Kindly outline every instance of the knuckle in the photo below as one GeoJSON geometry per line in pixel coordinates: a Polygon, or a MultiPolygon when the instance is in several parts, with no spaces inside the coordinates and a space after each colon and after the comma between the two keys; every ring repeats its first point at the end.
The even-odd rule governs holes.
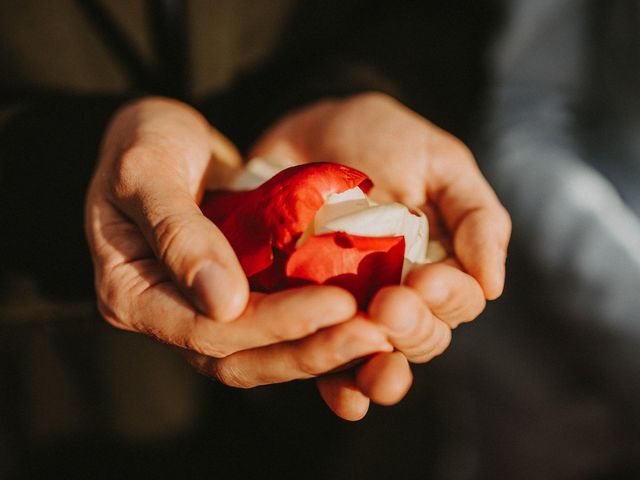
{"type": "Polygon", "coordinates": [[[453,328],[462,323],[470,322],[482,313],[486,305],[484,294],[480,286],[475,284],[475,279],[472,284],[458,284],[454,287],[451,282],[453,278],[435,268],[427,272],[419,273],[410,278],[406,282],[418,290],[431,310],[453,328]]]}
{"type": "Polygon", "coordinates": [[[338,328],[328,331],[323,342],[323,348],[317,353],[317,369],[322,373],[327,370],[335,368],[355,359],[356,357],[356,352],[365,350],[370,344],[369,336],[366,332],[370,327],[367,320],[363,320],[361,324],[353,323],[345,325],[343,328],[338,328]]]}
{"type": "Polygon", "coordinates": [[[397,349],[408,356],[420,355],[429,351],[437,340],[435,337],[437,333],[436,324],[437,320],[430,316],[429,317],[422,319],[411,334],[407,335],[403,340],[396,345],[397,349]]]}
{"type": "MultiPolygon", "coordinates": [[[[218,359],[223,359],[235,353],[231,346],[215,342],[210,336],[198,329],[193,329],[191,333],[185,336],[184,348],[211,357],[218,359]]],[[[206,321],[211,321],[207,319],[206,321]]]]}
{"type": "Polygon", "coordinates": [[[103,301],[99,297],[97,300],[97,309],[102,318],[109,324],[114,327],[121,329],[125,329],[125,324],[123,320],[103,301]]]}
{"type": "Polygon", "coordinates": [[[303,338],[311,335],[317,332],[320,328],[319,323],[315,317],[310,319],[306,319],[303,321],[297,322],[296,329],[296,338],[303,338]]]}
{"type": "Polygon", "coordinates": [[[326,365],[331,364],[332,357],[336,356],[329,348],[324,351],[314,351],[308,352],[304,355],[297,356],[297,364],[298,370],[308,377],[314,377],[320,375],[326,371],[326,365]]]}
{"type": "Polygon", "coordinates": [[[474,320],[480,316],[485,309],[487,304],[486,300],[482,294],[482,297],[480,297],[478,302],[476,306],[470,311],[468,317],[465,321],[466,322],[470,322],[474,320]]]}
{"type": "Polygon", "coordinates": [[[435,342],[431,341],[409,350],[402,352],[406,355],[410,362],[418,364],[421,363],[425,363],[431,360],[435,355],[434,351],[435,349],[435,342]]]}
{"type": "Polygon", "coordinates": [[[300,358],[298,361],[298,368],[301,373],[305,376],[310,377],[314,377],[319,375],[323,372],[319,365],[319,361],[316,354],[313,358],[307,357],[300,358]]]}
{"type": "Polygon", "coordinates": [[[480,314],[484,308],[479,302],[477,305],[473,305],[461,304],[452,306],[449,310],[445,311],[441,314],[443,318],[446,318],[446,322],[453,330],[463,323],[468,323],[476,319],[480,314]]]}
{"type": "Polygon", "coordinates": [[[418,364],[425,363],[442,354],[448,347],[451,341],[451,335],[452,337],[451,329],[442,324],[442,329],[439,329],[438,338],[434,341],[428,342],[427,346],[422,346],[421,348],[417,348],[410,352],[406,352],[407,355],[411,362],[418,364]]]}
{"type": "Polygon", "coordinates": [[[411,363],[417,364],[421,364],[426,363],[431,360],[434,356],[430,349],[429,351],[423,351],[418,353],[412,354],[408,354],[408,358],[411,363]]]}
{"type": "Polygon", "coordinates": [[[449,148],[450,154],[452,159],[463,164],[476,164],[475,158],[472,152],[468,146],[462,141],[456,137],[451,137],[451,142],[449,148]]]}
{"type": "Polygon", "coordinates": [[[452,336],[452,331],[448,328],[444,328],[442,331],[442,336],[434,351],[434,356],[437,356],[443,353],[449,346],[451,342],[452,336]]]}
{"type": "Polygon", "coordinates": [[[465,296],[465,300],[459,301],[457,305],[452,305],[452,315],[456,317],[458,324],[471,322],[477,318],[484,310],[487,303],[482,288],[478,285],[473,284],[473,292],[465,296]]]}
{"type": "Polygon", "coordinates": [[[187,241],[189,236],[187,236],[185,227],[187,220],[184,215],[168,214],[156,223],[153,229],[154,240],[159,258],[167,264],[180,264],[185,260],[184,256],[188,250],[187,248],[181,248],[186,239],[187,241]]]}
{"type": "Polygon", "coordinates": [[[102,317],[111,325],[117,328],[124,329],[130,329],[126,305],[128,303],[122,289],[118,286],[116,282],[110,281],[100,281],[96,288],[96,298],[97,308],[102,317]]]}
{"type": "Polygon", "coordinates": [[[137,180],[140,176],[140,172],[144,170],[149,163],[150,153],[147,148],[139,146],[132,146],[121,153],[115,160],[113,172],[114,180],[111,184],[112,192],[115,198],[125,199],[134,195],[136,190],[137,180]]]}
{"type": "Polygon", "coordinates": [[[255,385],[250,382],[237,366],[232,365],[231,363],[220,359],[215,365],[214,376],[222,383],[230,387],[245,389],[251,388],[255,385]]]}

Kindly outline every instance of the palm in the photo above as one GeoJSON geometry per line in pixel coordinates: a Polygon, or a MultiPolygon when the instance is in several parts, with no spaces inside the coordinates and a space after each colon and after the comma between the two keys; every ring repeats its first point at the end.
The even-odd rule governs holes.
{"type": "Polygon", "coordinates": [[[430,225],[431,238],[447,245],[451,244],[450,234],[437,207],[429,197],[433,197],[430,186],[431,171],[438,172],[438,165],[447,162],[453,144],[460,149],[465,148],[458,140],[420,116],[387,97],[365,95],[348,101],[341,105],[326,102],[285,118],[269,131],[256,145],[253,154],[285,157],[295,163],[326,161],[347,165],[365,172],[375,184],[371,197],[378,202],[398,201],[414,208],[420,208],[427,212],[430,225]]]}
{"type": "MultiPolygon", "coordinates": [[[[252,155],[283,158],[295,163],[327,161],[349,165],[369,175],[375,183],[371,196],[379,202],[398,201],[411,207],[424,209],[428,215],[432,239],[440,240],[452,257],[442,264],[422,266],[407,277],[407,285],[374,298],[369,313],[373,321],[383,325],[414,314],[408,306],[411,300],[424,319],[418,324],[433,325],[431,333],[416,340],[416,332],[407,332],[392,339],[392,344],[411,361],[423,362],[442,352],[447,347],[451,328],[476,317],[484,306],[484,298],[495,298],[500,294],[504,277],[503,263],[510,230],[508,217],[479,171],[468,150],[461,142],[389,97],[378,94],[364,94],[344,100],[320,102],[287,116],[277,123],[258,141],[252,155]]],[[[406,360],[395,353],[380,355],[360,368],[354,378],[344,374],[318,382],[325,400],[342,417],[354,416],[364,400],[349,393],[357,387],[379,403],[394,403],[402,398],[410,382],[406,360]],[[403,382],[388,382],[393,378],[401,378],[403,382]]]]}

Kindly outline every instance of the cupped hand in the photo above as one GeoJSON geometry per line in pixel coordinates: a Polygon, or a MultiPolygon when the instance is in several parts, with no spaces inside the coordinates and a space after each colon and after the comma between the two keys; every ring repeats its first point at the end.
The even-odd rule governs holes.
{"type": "Polygon", "coordinates": [[[379,354],[354,370],[335,373],[318,380],[319,389],[326,402],[340,417],[357,420],[366,414],[370,399],[379,404],[392,404],[404,397],[413,381],[408,362],[425,362],[446,350],[451,338],[451,329],[478,316],[484,308],[485,300],[499,297],[504,286],[506,253],[511,229],[509,216],[482,175],[472,155],[462,142],[388,96],[377,93],[367,93],[345,99],[321,101],[286,116],[269,129],[257,143],[251,155],[288,159],[294,163],[328,161],[348,165],[367,173],[376,184],[370,195],[379,202],[396,201],[427,211],[432,239],[439,239],[448,250],[447,260],[421,266],[412,271],[403,285],[383,289],[373,298],[368,311],[369,319],[384,331],[397,351],[379,354]]]}
{"type": "Polygon", "coordinates": [[[307,287],[268,295],[250,294],[247,280],[232,249],[216,226],[201,214],[197,204],[204,189],[225,183],[226,177],[240,167],[240,155],[229,141],[209,125],[199,113],[182,103],[162,98],[148,98],[123,107],[113,118],[104,138],[96,170],[88,191],[85,208],[85,227],[94,264],[98,307],[105,319],[116,327],[149,335],[161,341],[178,347],[195,367],[229,385],[245,387],[309,377],[327,372],[362,356],[393,350],[384,334],[375,325],[356,316],[356,304],[351,294],[334,287],[307,287]]]}

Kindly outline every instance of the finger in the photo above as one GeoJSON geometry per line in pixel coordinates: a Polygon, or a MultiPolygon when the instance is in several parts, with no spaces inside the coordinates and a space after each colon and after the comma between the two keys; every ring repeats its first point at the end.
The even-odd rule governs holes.
{"type": "Polygon", "coordinates": [[[212,128],[196,110],[182,103],[162,98],[147,98],[124,107],[114,118],[104,139],[99,168],[93,183],[115,208],[134,221],[143,233],[157,258],[161,260],[183,292],[197,304],[201,311],[217,319],[228,320],[238,316],[246,305],[248,294],[247,282],[231,248],[222,234],[200,213],[196,200],[201,193],[208,174],[214,169],[222,176],[242,163],[239,152],[221,133],[212,128]]]}
{"type": "Polygon", "coordinates": [[[406,395],[410,388],[413,380],[413,376],[406,358],[401,352],[394,352],[392,353],[383,353],[375,356],[357,369],[356,376],[356,385],[364,395],[368,397],[374,402],[381,405],[392,405],[398,403],[406,395]]]}
{"type": "Polygon", "coordinates": [[[193,193],[189,191],[189,183],[176,168],[169,168],[172,159],[165,158],[173,152],[137,148],[126,153],[118,166],[119,172],[114,187],[115,205],[138,225],[155,254],[181,289],[203,313],[217,320],[228,321],[237,317],[246,306],[249,290],[247,279],[231,247],[224,236],[215,225],[204,216],[195,202],[193,193]]]}
{"type": "Polygon", "coordinates": [[[383,328],[388,335],[391,343],[413,363],[423,363],[443,352],[447,345],[446,340],[448,331],[450,339],[450,327],[437,318],[430,312],[417,292],[405,286],[393,286],[384,288],[377,293],[370,304],[369,311],[370,320],[383,328]]]}
{"type": "MultiPolygon", "coordinates": [[[[319,131],[318,118],[324,119],[329,118],[335,108],[335,102],[326,100],[313,107],[315,115],[304,114],[304,111],[295,111],[289,114],[266,130],[258,140],[251,150],[251,157],[267,157],[285,159],[293,164],[300,164],[312,161],[314,152],[310,148],[314,138],[310,133],[319,131]]],[[[326,159],[322,161],[331,161],[326,159]]]]}
{"type": "Polygon", "coordinates": [[[286,382],[293,380],[311,378],[324,374],[357,359],[377,352],[392,351],[393,347],[388,343],[384,335],[375,325],[362,318],[356,318],[352,320],[320,331],[315,334],[300,340],[272,345],[265,347],[241,351],[220,359],[198,356],[196,366],[203,373],[216,378],[227,385],[240,388],[250,388],[261,385],[286,382]]]}
{"type": "Polygon", "coordinates": [[[511,224],[509,216],[503,208],[499,207],[491,210],[478,210],[463,217],[458,226],[453,239],[454,250],[467,271],[480,282],[484,290],[486,298],[490,300],[498,298],[502,294],[505,280],[505,266],[508,242],[511,234],[511,224]]]}
{"type": "MultiPolygon", "coordinates": [[[[118,175],[125,172],[131,163],[135,172],[145,173],[143,169],[150,169],[156,174],[172,174],[174,179],[185,181],[194,198],[204,180],[216,181],[206,178],[208,173],[214,173],[220,180],[234,173],[242,163],[242,157],[233,143],[217,130],[195,109],[181,102],[166,98],[152,98],[148,97],[129,104],[119,111],[114,117],[107,131],[103,144],[100,163],[108,168],[107,177],[111,177],[114,172],[118,175]],[[144,152],[152,152],[151,156],[144,152]]],[[[127,176],[124,180],[128,183],[145,180],[144,176],[133,177],[127,176]]]]}
{"type": "Polygon", "coordinates": [[[405,279],[405,285],[418,293],[428,308],[435,316],[443,321],[451,328],[456,328],[459,324],[473,320],[482,312],[486,304],[484,293],[478,282],[470,275],[453,266],[446,263],[436,263],[421,266],[411,271],[405,279]]]}
{"type": "Polygon", "coordinates": [[[464,267],[481,285],[487,299],[497,298],[501,293],[504,285],[506,252],[511,231],[510,217],[483,176],[469,151],[463,144],[454,140],[441,155],[442,161],[430,162],[429,183],[429,199],[437,205],[449,229],[453,234],[454,251],[464,267]]]}
{"type": "Polygon", "coordinates": [[[368,411],[370,403],[370,399],[362,393],[355,383],[353,370],[350,370],[322,376],[316,379],[317,386],[321,396],[329,408],[340,418],[350,421],[356,421],[362,419],[368,411]]]}
{"type": "Polygon", "coordinates": [[[202,318],[191,333],[191,344],[198,339],[209,339],[205,345],[210,344],[227,347],[217,356],[225,357],[238,351],[305,338],[324,328],[336,325],[353,318],[357,311],[357,305],[353,296],[341,288],[326,286],[307,286],[266,295],[252,294],[248,307],[241,317],[229,325],[221,325],[202,318]]]}
{"type": "Polygon", "coordinates": [[[110,323],[121,328],[145,333],[163,342],[189,349],[209,356],[222,357],[243,349],[252,348],[304,337],[324,327],[342,322],[352,318],[357,309],[354,298],[346,291],[337,287],[311,286],[279,292],[271,295],[252,294],[246,309],[234,322],[228,323],[215,322],[194,310],[167,275],[164,266],[152,258],[148,258],[97,270],[96,290],[98,295],[98,305],[102,314],[110,323]]]}

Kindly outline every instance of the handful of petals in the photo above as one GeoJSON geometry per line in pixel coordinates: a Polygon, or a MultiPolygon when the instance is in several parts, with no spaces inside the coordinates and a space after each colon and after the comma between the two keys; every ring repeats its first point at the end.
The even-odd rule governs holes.
{"type": "Polygon", "coordinates": [[[427,218],[423,212],[412,212],[400,203],[375,204],[366,195],[374,184],[365,174],[352,168],[332,163],[311,163],[287,168],[270,160],[257,158],[250,161],[229,186],[229,190],[206,191],[201,207],[203,213],[217,225],[231,244],[254,290],[268,292],[311,283],[341,286],[351,292],[356,298],[361,308],[365,308],[375,292],[387,285],[398,284],[413,265],[427,262],[428,228],[427,218]]]}

